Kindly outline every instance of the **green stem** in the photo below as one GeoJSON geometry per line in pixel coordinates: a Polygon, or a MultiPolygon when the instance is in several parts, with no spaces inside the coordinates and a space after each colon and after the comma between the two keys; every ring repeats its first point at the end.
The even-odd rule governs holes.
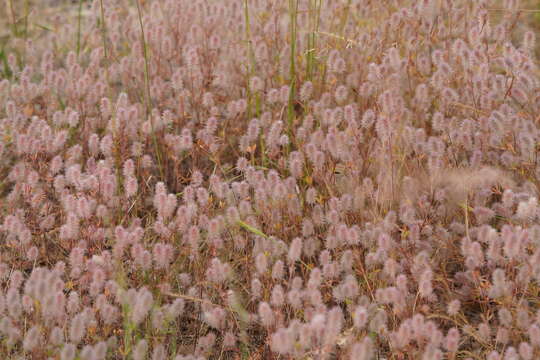
{"type": "Polygon", "coordinates": [[[346,7],[345,12],[341,20],[340,28],[339,31],[339,35],[342,37],[344,37],[344,33],[345,27],[347,23],[349,16],[351,4],[351,0],[348,0],[346,7]]]}
{"type": "Polygon", "coordinates": [[[288,119],[289,145],[292,141],[293,128],[295,116],[294,104],[296,83],[296,61],[295,63],[296,52],[297,21],[298,5],[298,0],[289,0],[289,12],[291,24],[290,23],[291,41],[290,68],[290,84],[288,106],[288,112],[287,110],[288,119]]]}
{"type": "Polygon", "coordinates": [[[16,17],[15,11],[13,3],[13,0],[9,0],[8,6],[9,6],[10,11],[12,19],[12,29],[13,35],[16,37],[18,35],[18,31],[16,17]]]}
{"type": "Polygon", "coordinates": [[[77,40],[76,53],[78,58],[80,51],[81,36],[81,32],[82,12],[82,8],[83,0],[79,0],[78,17],[78,21],[77,40]]]}
{"type": "Polygon", "coordinates": [[[105,70],[106,84],[108,89],[109,97],[112,101],[112,90],[110,86],[109,75],[109,59],[107,45],[107,33],[103,0],[100,0],[100,9],[101,27],[102,39],[104,52],[105,70]]]}
{"type": "Polygon", "coordinates": [[[307,78],[312,81],[315,64],[316,46],[316,36],[318,32],[319,28],[320,15],[322,0],[310,0],[310,7],[309,11],[310,15],[310,27],[311,31],[307,35],[308,44],[307,55],[307,78]]]}
{"type": "Polygon", "coordinates": [[[139,0],[136,0],[137,9],[138,13],[138,17],[141,33],[141,39],[145,64],[144,62],[145,83],[146,93],[145,100],[146,116],[150,123],[153,143],[155,148],[158,165],[159,170],[161,179],[165,181],[161,159],[161,155],[156,136],[154,129],[153,123],[151,117],[151,110],[150,112],[151,104],[150,82],[149,75],[149,66],[147,46],[145,39],[144,27],[143,25],[142,14],[140,5],[139,0]]]}
{"type": "Polygon", "coordinates": [[[255,68],[255,59],[252,47],[251,39],[250,20],[248,2],[248,0],[244,0],[244,8],[245,30],[246,42],[249,60],[248,71],[248,77],[246,86],[248,107],[247,108],[247,116],[249,120],[251,117],[251,108],[252,98],[251,100],[252,95],[250,87],[250,80],[254,72],[255,68]]]}
{"type": "Polygon", "coordinates": [[[26,41],[28,38],[28,19],[30,8],[29,0],[25,0],[25,8],[24,27],[24,37],[26,41]]]}
{"type": "MultiPolygon", "coordinates": [[[[104,57],[106,62],[108,62],[107,42],[106,40],[107,34],[104,9],[103,2],[103,0],[100,0],[100,8],[101,26],[102,38],[104,50],[104,57]]],[[[108,63],[107,65],[107,70],[108,68],[108,63]]]]}

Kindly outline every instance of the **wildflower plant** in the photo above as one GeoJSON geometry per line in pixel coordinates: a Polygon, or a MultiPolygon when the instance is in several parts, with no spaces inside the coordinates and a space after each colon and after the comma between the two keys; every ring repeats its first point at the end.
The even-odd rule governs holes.
{"type": "Polygon", "coordinates": [[[185,0],[82,0],[73,5],[54,0],[42,11],[34,0],[8,1],[0,25],[3,35],[0,52],[0,355],[14,359],[215,359],[219,358],[318,359],[534,359],[540,356],[540,309],[538,302],[540,271],[539,143],[540,82],[534,29],[521,20],[535,13],[517,0],[324,1],[316,0],[189,1],[185,0]]]}

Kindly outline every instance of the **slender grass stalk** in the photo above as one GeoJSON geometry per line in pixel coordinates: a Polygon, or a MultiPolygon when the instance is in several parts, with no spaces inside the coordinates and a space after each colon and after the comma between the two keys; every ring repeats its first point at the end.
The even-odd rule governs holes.
{"type": "Polygon", "coordinates": [[[469,213],[468,194],[463,204],[462,205],[463,211],[464,209],[465,228],[466,237],[470,239],[470,235],[469,230],[470,230],[469,225],[469,213]]]}
{"type": "Polygon", "coordinates": [[[103,2],[103,0],[100,0],[100,11],[101,29],[102,39],[104,52],[105,70],[105,75],[109,94],[109,98],[112,99],[112,90],[109,85],[109,60],[107,44],[107,32],[103,2]]]}
{"type": "Polygon", "coordinates": [[[30,7],[29,0],[25,0],[25,7],[24,26],[24,39],[27,40],[28,36],[28,20],[30,9],[30,7]]]}
{"type": "Polygon", "coordinates": [[[107,43],[106,39],[107,35],[107,31],[106,26],[104,9],[103,2],[103,0],[100,0],[100,8],[101,26],[102,38],[104,50],[104,55],[106,63],[108,60],[107,43]]]}
{"type": "MultiPolygon", "coordinates": [[[[248,0],[244,0],[244,10],[245,28],[246,44],[249,58],[248,73],[248,77],[246,87],[248,108],[247,106],[247,115],[248,121],[252,116],[252,104],[255,103],[255,116],[259,117],[261,113],[261,98],[258,92],[254,94],[251,90],[250,84],[250,80],[256,70],[256,61],[251,39],[251,32],[248,0]]],[[[265,166],[266,160],[264,137],[259,135],[259,142],[261,157],[261,165],[265,166]]]]}
{"type": "Polygon", "coordinates": [[[16,36],[18,35],[18,31],[16,17],[15,11],[13,3],[13,0],[5,0],[9,2],[7,2],[7,6],[9,10],[11,17],[11,23],[13,35],[16,36]]]}
{"type": "Polygon", "coordinates": [[[339,31],[339,35],[343,38],[344,34],[345,27],[348,21],[351,5],[351,0],[348,0],[347,4],[344,10],[344,13],[341,19],[339,31]]]}
{"type": "Polygon", "coordinates": [[[123,324],[124,332],[123,349],[122,353],[124,359],[129,359],[128,355],[131,353],[133,345],[133,334],[135,327],[132,321],[130,319],[132,308],[127,304],[122,305],[122,309],[124,320],[123,324]]]}
{"type": "MultiPolygon", "coordinates": [[[[104,52],[105,72],[106,83],[108,91],[108,96],[112,101],[113,95],[112,87],[110,85],[109,67],[110,65],[109,58],[109,54],[107,44],[107,30],[105,18],[105,12],[103,2],[103,0],[100,0],[100,10],[101,32],[104,52]]],[[[120,166],[121,162],[121,158],[116,146],[115,145],[114,150],[116,165],[120,166]]],[[[119,184],[123,184],[123,180],[120,173],[118,171],[116,175],[119,184]]],[[[121,191],[122,185],[116,188],[118,193],[121,191]]],[[[77,57],[79,54],[79,44],[77,44],[77,57]]],[[[116,138],[117,134],[112,135],[116,138]]],[[[80,12],[81,10],[80,6],[79,8],[80,12]]],[[[81,6],[81,2],[79,5],[81,6]]]]}
{"type": "MultiPolygon", "coordinates": [[[[127,303],[122,305],[123,323],[123,348],[121,352],[123,359],[128,359],[128,356],[131,352],[133,345],[133,333],[135,329],[135,324],[131,320],[132,307],[127,303]]],[[[117,284],[125,291],[127,288],[127,283],[125,271],[123,267],[122,262],[115,262],[115,275],[117,284]]]]}
{"type": "Polygon", "coordinates": [[[298,0],[289,0],[289,7],[291,44],[290,65],[289,71],[290,81],[288,108],[287,110],[289,139],[292,141],[293,128],[295,116],[294,102],[295,98],[296,80],[296,48],[297,26],[298,0]]]}
{"type": "Polygon", "coordinates": [[[314,69],[316,65],[316,37],[319,31],[320,15],[322,0],[310,0],[309,7],[310,5],[309,12],[310,16],[309,19],[310,31],[307,35],[307,39],[308,47],[306,56],[307,76],[308,80],[312,81],[314,69]]]}
{"type": "Polygon", "coordinates": [[[249,60],[248,69],[248,77],[246,86],[248,107],[247,108],[248,119],[251,118],[252,94],[250,86],[250,80],[255,70],[255,59],[252,46],[251,35],[250,20],[249,11],[248,0],[244,0],[244,9],[245,29],[246,43],[249,60]]]}
{"type": "Polygon", "coordinates": [[[79,0],[78,15],[78,20],[77,39],[76,52],[78,58],[80,52],[81,38],[81,33],[82,13],[82,8],[83,0],[79,0]]]}
{"type": "Polygon", "coordinates": [[[153,123],[151,117],[151,97],[150,88],[148,52],[145,36],[141,8],[139,0],[136,0],[137,9],[138,13],[138,17],[141,33],[141,40],[143,52],[144,59],[145,87],[146,90],[145,99],[146,117],[150,123],[153,143],[155,148],[158,165],[159,170],[161,179],[164,180],[164,176],[162,164],[161,159],[161,154],[154,129],[153,123]]]}

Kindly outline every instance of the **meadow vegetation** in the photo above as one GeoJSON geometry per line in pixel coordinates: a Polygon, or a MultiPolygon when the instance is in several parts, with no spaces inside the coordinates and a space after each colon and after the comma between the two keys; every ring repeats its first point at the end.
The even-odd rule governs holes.
{"type": "Polygon", "coordinates": [[[540,358],[540,215],[538,200],[540,181],[540,76],[533,24],[538,15],[528,2],[479,0],[114,0],[49,1],[49,8],[30,0],[6,0],[0,14],[0,357],[7,359],[93,360],[306,359],[532,360],[540,358]]]}

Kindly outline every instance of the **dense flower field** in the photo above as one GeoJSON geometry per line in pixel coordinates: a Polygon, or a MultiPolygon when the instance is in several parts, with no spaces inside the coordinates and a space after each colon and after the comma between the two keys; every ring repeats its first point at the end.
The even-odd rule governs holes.
{"type": "Polygon", "coordinates": [[[540,229],[538,195],[540,180],[540,79],[534,32],[527,28],[526,14],[520,1],[458,0],[99,0],[78,2],[36,23],[40,10],[27,0],[6,0],[0,62],[0,358],[57,360],[147,359],[352,359],[447,359],[530,360],[540,358],[540,229]]]}

